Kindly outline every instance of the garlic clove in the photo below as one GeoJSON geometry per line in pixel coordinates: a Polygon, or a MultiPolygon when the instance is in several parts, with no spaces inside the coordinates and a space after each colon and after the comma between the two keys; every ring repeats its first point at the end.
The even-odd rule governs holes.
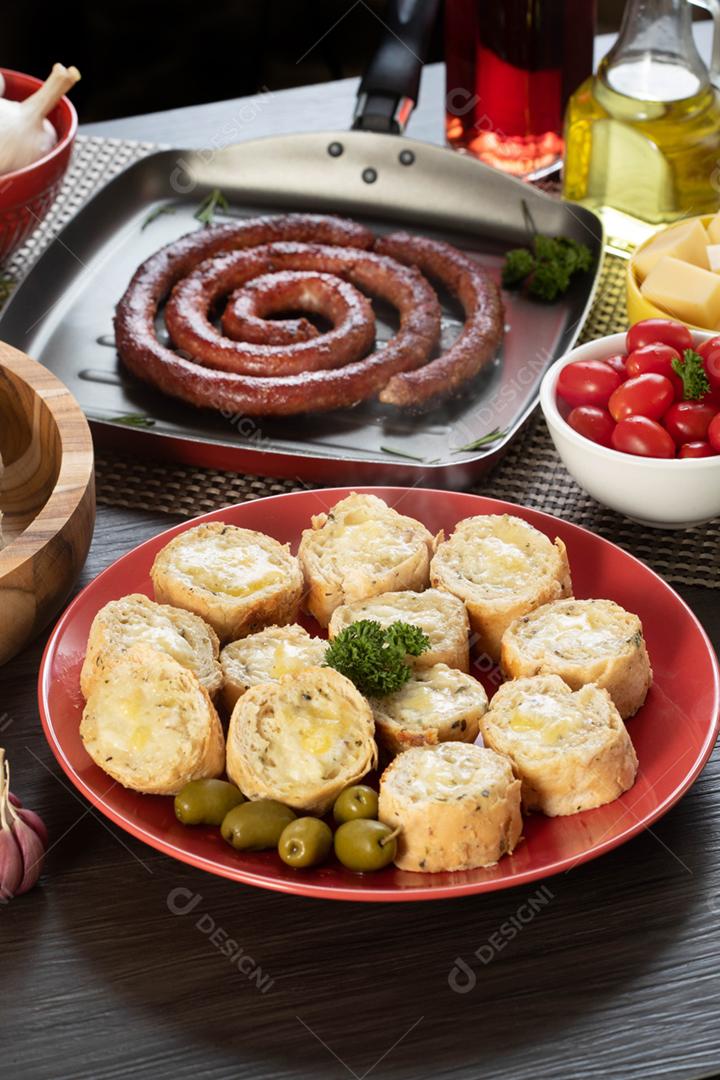
{"type": "Polygon", "coordinates": [[[63,64],[55,63],[46,81],[31,95],[20,102],[20,108],[26,118],[31,118],[37,121],[41,120],[53,110],[61,98],[80,78],[80,74],[76,67],[65,68],[63,64]]]}
{"type": "Polygon", "coordinates": [[[31,810],[21,807],[17,809],[17,815],[29,826],[30,826],[39,837],[44,847],[48,846],[48,832],[44,822],[37,813],[31,810]]]}
{"type": "Polygon", "coordinates": [[[0,747],[0,902],[4,902],[29,890],[37,881],[42,869],[47,842],[47,831],[43,822],[34,812],[21,807],[17,798],[10,793],[10,773],[4,749],[0,747]]]}
{"type": "Polygon", "coordinates": [[[23,857],[20,849],[11,829],[4,826],[0,831],[0,901],[6,901],[12,899],[16,894],[24,878],[23,857]]]}
{"type": "Polygon", "coordinates": [[[22,878],[15,891],[16,896],[25,893],[35,885],[41,873],[44,860],[45,847],[40,837],[31,826],[18,816],[13,824],[12,831],[22,856],[22,878]]]}

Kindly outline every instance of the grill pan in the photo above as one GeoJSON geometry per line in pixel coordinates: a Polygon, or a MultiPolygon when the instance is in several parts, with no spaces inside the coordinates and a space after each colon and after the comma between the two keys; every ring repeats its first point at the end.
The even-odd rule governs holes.
{"type": "MultiPolygon", "coordinates": [[[[69,387],[89,418],[98,446],[234,471],[328,483],[388,482],[450,487],[466,486],[502,454],[536,404],[540,379],[551,362],[573,345],[593,297],[602,258],[603,234],[600,220],[587,209],[561,201],[454,151],[399,136],[417,97],[422,55],[435,5],[418,0],[415,4],[397,3],[386,38],[361,84],[353,130],[262,138],[212,151],[163,150],[135,163],[92,198],[41,256],[0,317],[0,337],[41,361],[69,387]],[[568,293],[550,306],[506,294],[506,335],[498,356],[457,398],[419,415],[372,403],[325,414],[263,419],[201,411],[162,395],[124,372],[115,352],[112,327],[113,310],[138,265],[155,250],[199,225],[193,216],[201,200],[216,187],[226,195],[234,217],[303,210],[349,216],[382,233],[399,227],[456,244],[497,277],[506,250],[530,241],[528,219],[542,233],[566,235],[588,244],[596,257],[596,271],[577,277],[568,293]],[[461,450],[497,427],[503,436],[479,450],[461,450]],[[160,208],[170,208],[145,226],[148,216],[160,208]]],[[[462,325],[462,315],[449,297],[443,298],[443,346],[450,344],[462,325]]],[[[387,339],[393,332],[392,313],[377,307],[378,339],[387,339]]]]}

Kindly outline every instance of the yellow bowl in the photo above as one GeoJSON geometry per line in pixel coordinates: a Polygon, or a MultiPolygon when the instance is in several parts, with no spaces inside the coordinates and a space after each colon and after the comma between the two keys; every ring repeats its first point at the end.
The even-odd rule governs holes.
{"type": "MultiPolygon", "coordinates": [[[[659,230],[647,239],[636,251],[629,261],[627,269],[626,282],[627,309],[630,326],[645,319],[657,318],[672,319],[678,322],[685,322],[663,309],[658,307],[646,299],[642,294],[635,270],[635,257],[662,233],[694,220],[698,220],[705,226],[709,225],[715,214],[699,215],[696,219],[690,218],[685,218],[669,226],[664,230],[659,230]]],[[[684,324],[692,330],[698,330],[714,334],[720,333],[717,328],[702,327],[688,322],[684,324]]]]}

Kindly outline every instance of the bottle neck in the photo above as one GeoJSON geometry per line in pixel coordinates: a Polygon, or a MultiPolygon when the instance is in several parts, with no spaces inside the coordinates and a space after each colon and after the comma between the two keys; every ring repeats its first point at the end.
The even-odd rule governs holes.
{"type": "Polygon", "coordinates": [[[693,38],[690,0],[631,0],[626,6],[619,37],[602,64],[602,78],[616,92],[646,101],[673,101],[691,97],[709,86],[708,71],[698,52],[693,38]]]}

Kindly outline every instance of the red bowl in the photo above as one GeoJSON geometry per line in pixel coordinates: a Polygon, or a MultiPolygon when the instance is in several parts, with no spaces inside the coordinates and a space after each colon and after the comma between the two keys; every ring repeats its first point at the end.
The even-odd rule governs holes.
{"type": "MultiPolygon", "coordinates": [[[[28,166],[0,176],[0,263],[23,243],[48,212],[56,198],[69,163],[78,123],[76,111],[67,97],[63,97],[48,117],[57,132],[58,140],[50,152],[28,166]]],[[[24,100],[42,85],[42,80],[10,69],[0,68],[5,81],[5,97],[12,100],[24,100]]]]}

